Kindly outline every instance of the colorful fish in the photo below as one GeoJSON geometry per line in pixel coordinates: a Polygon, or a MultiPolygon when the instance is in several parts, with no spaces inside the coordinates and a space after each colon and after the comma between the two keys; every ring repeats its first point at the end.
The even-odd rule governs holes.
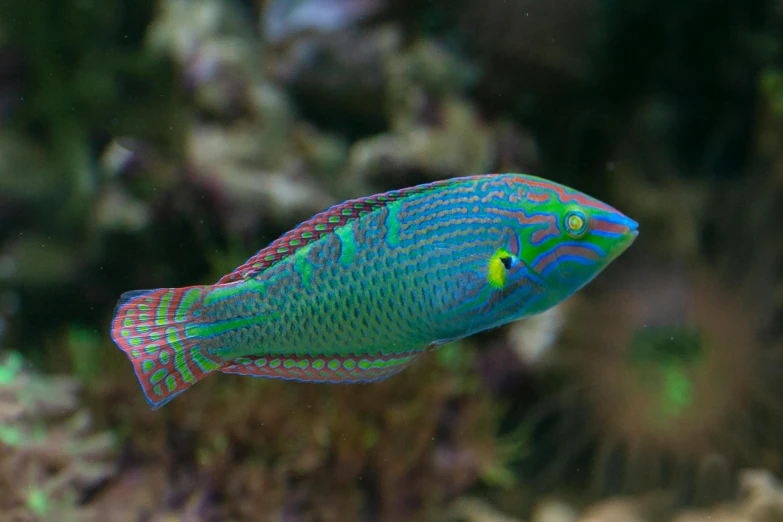
{"type": "Polygon", "coordinates": [[[375,382],[401,371],[429,347],[437,346],[550,309],[584,286],[635,241],[638,224],[608,205],[575,190],[535,177],[516,174],[492,174],[450,179],[345,202],[328,209],[285,234],[213,285],[136,291],[122,294],[112,324],[112,339],[128,355],[148,401],[157,409],[213,371],[253,376],[317,382],[375,382]]]}

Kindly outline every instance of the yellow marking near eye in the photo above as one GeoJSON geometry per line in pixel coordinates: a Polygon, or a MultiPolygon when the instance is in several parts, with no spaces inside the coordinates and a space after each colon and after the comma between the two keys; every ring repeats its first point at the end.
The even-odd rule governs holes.
{"type": "Polygon", "coordinates": [[[487,277],[488,282],[493,288],[500,289],[504,287],[506,283],[507,271],[503,261],[512,257],[510,253],[504,249],[499,249],[494,253],[489,262],[489,267],[487,277]]]}

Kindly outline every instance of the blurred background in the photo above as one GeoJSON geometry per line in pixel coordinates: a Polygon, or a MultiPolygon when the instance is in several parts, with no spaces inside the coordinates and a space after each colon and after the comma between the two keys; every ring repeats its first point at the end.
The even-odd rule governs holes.
{"type": "Polygon", "coordinates": [[[612,522],[783,521],[783,273],[783,2],[777,0],[62,0],[0,3],[0,521],[164,522],[259,521],[612,522]],[[641,235],[633,247],[579,294],[544,315],[444,347],[397,376],[375,385],[332,386],[215,375],[161,410],[150,411],[125,356],[110,342],[109,326],[116,299],[126,290],[212,283],[297,223],[345,199],[449,177],[490,172],[523,172],[550,178],[604,200],[640,222],[641,235]]]}

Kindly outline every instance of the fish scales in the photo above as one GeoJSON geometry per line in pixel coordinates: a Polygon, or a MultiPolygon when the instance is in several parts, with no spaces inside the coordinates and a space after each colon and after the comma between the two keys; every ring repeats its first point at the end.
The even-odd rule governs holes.
{"type": "MultiPolygon", "coordinates": [[[[434,340],[455,335],[440,329],[449,302],[438,298],[437,286],[422,284],[429,279],[444,280],[450,276],[471,277],[463,271],[477,267],[462,266],[464,242],[446,250],[427,250],[429,246],[440,243],[448,245],[454,236],[463,234],[468,223],[452,223],[447,215],[435,215],[423,233],[416,233],[404,218],[404,209],[409,205],[414,209],[435,195],[425,194],[395,203],[399,210],[382,209],[373,217],[346,225],[353,229],[353,236],[347,239],[337,234],[330,235],[308,250],[298,252],[269,271],[258,275],[253,283],[268,283],[266,307],[281,311],[278,319],[227,333],[220,343],[228,348],[217,348],[214,354],[222,358],[231,359],[248,353],[247,343],[264,338],[263,353],[278,355],[305,355],[309,350],[324,354],[359,355],[395,354],[426,346],[434,340]],[[311,281],[305,285],[296,269],[297,263],[310,264],[311,281]],[[390,232],[399,229],[394,247],[389,246],[390,232]],[[347,248],[352,251],[350,262],[340,259],[347,248]],[[390,219],[399,221],[399,225],[389,226],[390,219]]],[[[486,236],[491,231],[480,222],[467,231],[472,235],[486,236]]],[[[496,228],[490,242],[499,242],[500,229],[496,228]]],[[[205,308],[203,318],[210,320],[210,308],[205,308]]],[[[245,299],[243,290],[238,287],[238,300],[245,299]]]]}
{"type": "Polygon", "coordinates": [[[428,347],[435,346],[547,310],[580,289],[632,243],[637,234],[637,223],[606,204],[556,183],[521,174],[495,174],[452,179],[346,202],[315,216],[271,244],[214,285],[127,293],[120,300],[112,327],[113,340],[129,355],[149,402],[158,408],[212,371],[323,382],[355,382],[379,380],[400,371],[428,347]],[[155,319],[142,317],[142,307],[155,310],[155,319]],[[152,347],[140,353],[140,345],[152,347]]]}

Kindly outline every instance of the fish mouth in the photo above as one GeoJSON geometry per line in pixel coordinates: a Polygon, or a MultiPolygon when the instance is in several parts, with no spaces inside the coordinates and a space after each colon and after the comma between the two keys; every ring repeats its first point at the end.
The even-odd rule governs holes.
{"type": "MultiPolygon", "coordinates": [[[[608,226],[600,231],[604,235],[608,235],[612,238],[608,245],[601,247],[596,246],[592,247],[588,244],[577,246],[570,245],[571,250],[578,249],[578,252],[563,252],[560,247],[554,249],[552,253],[555,257],[557,265],[556,269],[562,278],[568,278],[572,276],[573,267],[568,267],[562,262],[566,259],[577,257],[586,257],[597,266],[604,267],[613,261],[629,248],[639,235],[639,224],[635,221],[617,212],[610,221],[607,220],[608,226]]],[[[535,264],[532,269],[542,275],[541,271],[535,270],[535,264]]]]}
{"type": "Polygon", "coordinates": [[[639,226],[637,222],[627,217],[628,221],[628,225],[627,223],[628,230],[626,234],[625,234],[627,242],[626,247],[627,249],[635,240],[639,234],[638,226],[639,226]]]}
{"type": "Polygon", "coordinates": [[[627,229],[622,233],[621,238],[618,242],[617,246],[613,249],[610,259],[612,261],[629,248],[635,241],[639,234],[639,226],[637,222],[627,217],[623,216],[625,222],[623,224],[627,229]]]}
{"type": "Polygon", "coordinates": [[[626,217],[627,220],[628,234],[632,236],[632,238],[636,238],[637,237],[639,233],[638,228],[638,223],[635,221],[631,219],[626,217]]]}
{"type": "Polygon", "coordinates": [[[607,248],[606,257],[606,264],[611,263],[631,246],[639,235],[639,224],[635,221],[622,214],[618,213],[614,218],[614,231],[615,237],[614,244],[607,248]]]}

